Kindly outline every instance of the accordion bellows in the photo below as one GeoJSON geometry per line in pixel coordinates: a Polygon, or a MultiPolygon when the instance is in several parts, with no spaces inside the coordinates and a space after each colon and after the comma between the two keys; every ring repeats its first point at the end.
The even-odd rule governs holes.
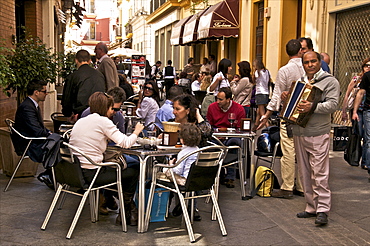
{"type": "Polygon", "coordinates": [[[319,88],[311,84],[300,81],[292,82],[292,84],[289,91],[287,100],[284,104],[283,108],[281,112],[281,118],[292,124],[296,124],[302,127],[306,126],[311,116],[314,112],[317,106],[317,103],[321,100],[322,92],[319,88]],[[312,102],[312,106],[310,112],[300,113],[296,107],[303,101],[302,100],[306,100],[312,102]]]}

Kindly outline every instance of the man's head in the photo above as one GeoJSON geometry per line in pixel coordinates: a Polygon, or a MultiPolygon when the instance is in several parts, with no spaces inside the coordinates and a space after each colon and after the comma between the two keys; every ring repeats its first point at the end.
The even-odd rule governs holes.
{"type": "Polygon", "coordinates": [[[217,94],[217,100],[216,100],[218,105],[221,109],[225,110],[229,107],[232,96],[232,92],[230,88],[228,87],[223,87],[221,88],[220,88],[217,94]]]}
{"type": "Polygon", "coordinates": [[[167,64],[170,66],[172,65],[172,60],[168,60],[167,64]]]}
{"type": "Polygon", "coordinates": [[[313,51],[309,51],[304,54],[303,53],[302,60],[303,66],[308,78],[311,79],[312,79],[313,75],[317,73],[321,68],[321,55],[318,53],[313,51]]]}
{"type": "Polygon", "coordinates": [[[190,57],[189,59],[188,57],[188,64],[189,64],[193,65],[194,61],[194,58],[190,57]]]}
{"type": "Polygon", "coordinates": [[[33,80],[27,84],[27,92],[28,96],[29,96],[37,102],[37,103],[41,101],[45,101],[46,96],[48,92],[47,92],[46,88],[47,82],[40,80],[33,80]]]}
{"type": "Polygon", "coordinates": [[[99,59],[104,56],[104,55],[108,53],[108,49],[105,43],[101,42],[97,44],[94,51],[96,55],[97,59],[99,59]]]}
{"type": "Polygon", "coordinates": [[[76,53],[75,60],[75,61],[77,65],[77,67],[81,66],[83,64],[89,64],[91,61],[91,57],[88,51],[84,50],[80,50],[76,53]]]}
{"type": "Polygon", "coordinates": [[[215,60],[215,56],[212,54],[210,55],[209,56],[209,61],[214,61],[215,60]]]}
{"type": "Polygon", "coordinates": [[[118,57],[114,57],[113,60],[114,61],[116,65],[118,65],[120,61],[120,58],[118,57]]]}
{"type": "Polygon", "coordinates": [[[309,51],[313,51],[314,50],[313,47],[313,43],[311,39],[309,38],[302,37],[298,39],[301,44],[301,50],[302,54],[303,54],[309,51]]]}
{"type": "Polygon", "coordinates": [[[286,53],[287,53],[289,57],[297,56],[301,57],[300,51],[301,49],[301,43],[296,39],[290,39],[286,45],[286,53]]]}
{"type": "Polygon", "coordinates": [[[155,65],[158,67],[160,67],[162,63],[160,62],[162,61],[157,61],[155,65]]]}
{"type": "Polygon", "coordinates": [[[124,90],[120,87],[114,87],[110,89],[109,89],[107,93],[109,95],[113,97],[113,102],[114,102],[113,106],[113,110],[116,112],[120,110],[122,104],[126,99],[126,94],[124,90]]]}
{"type": "Polygon", "coordinates": [[[168,92],[168,97],[167,99],[171,101],[173,101],[174,98],[178,96],[183,94],[183,92],[182,88],[178,87],[180,86],[175,85],[171,87],[168,92]]]}
{"type": "Polygon", "coordinates": [[[203,60],[203,64],[208,64],[208,58],[204,57],[203,60]]]}
{"type": "Polygon", "coordinates": [[[328,53],[323,52],[319,54],[321,55],[323,61],[325,61],[329,66],[330,62],[330,57],[328,53]]]}

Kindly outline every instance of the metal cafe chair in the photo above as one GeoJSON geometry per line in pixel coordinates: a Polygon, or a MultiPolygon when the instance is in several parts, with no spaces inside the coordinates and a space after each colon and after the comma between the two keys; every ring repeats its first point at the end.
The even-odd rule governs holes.
{"type": "Polygon", "coordinates": [[[258,166],[258,162],[261,160],[269,163],[270,164],[269,168],[272,170],[276,159],[282,157],[281,147],[280,146],[280,142],[277,142],[274,146],[273,150],[270,152],[265,152],[256,150],[255,153],[256,158],[257,156],[256,163],[256,167],[258,166]]]}
{"type": "Polygon", "coordinates": [[[17,155],[21,157],[15,168],[13,173],[10,179],[4,189],[4,193],[5,192],[7,191],[17,172],[24,159],[29,157],[27,154],[27,152],[33,140],[46,140],[46,137],[27,137],[18,132],[14,127],[14,121],[13,121],[10,119],[6,119],[5,121],[9,129],[12,141],[13,141],[13,137],[11,136],[17,135],[23,139],[28,141],[27,145],[25,149],[22,153],[18,153],[16,150],[17,155]]]}
{"type": "Polygon", "coordinates": [[[227,233],[216,197],[215,188],[220,171],[225,152],[225,147],[214,145],[216,146],[208,146],[189,153],[177,161],[174,165],[158,164],[153,165],[152,178],[145,219],[145,231],[148,230],[153,199],[156,186],[175,192],[178,195],[183,213],[183,220],[185,220],[190,242],[195,242],[195,239],[192,226],[191,225],[194,213],[194,198],[211,197],[218,222],[223,236],[227,236],[227,233]],[[185,185],[181,185],[177,184],[173,169],[173,168],[177,166],[186,158],[194,154],[198,154],[198,158],[191,166],[185,185]],[[157,173],[162,168],[169,168],[172,177],[171,181],[169,180],[157,179],[157,173]],[[195,195],[195,191],[209,190],[208,194],[195,195]],[[191,216],[189,219],[188,206],[188,201],[191,200],[191,216]]]}
{"type": "MultiPolygon", "coordinates": [[[[68,148],[61,148],[62,161],[54,166],[54,171],[58,186],[56,193],[40,230],[45,230],[50,218],[59,199],[61,194],[70,194],[82,197],[70,227],[66,236],[67,239],[70,239],[77,223],[87,198],[89,197],[90,205],[91,221],[94,222],[98,221],[98,214],[99,192],[101,188],[117,191],[119,199],[120,214],[122,219],[122,231],[126,232],[127,230],[122,189],[121,182],[121,168],[119,164],[111,162],[103,163],[97,163],[95,162],[79,149],[67,143],[62,143],[68,148]],[[116,182],[111,183],[99,186],[95,186],[95,181],[100,173],[101,167],[110,166],[116,168],[117,174],[117,178],[116,182]],[[79,160],[77,156],[73,155],[72,151],[79,154],[92,164],[98,167],[95,175],[90,184],[84,180],[79,160]],[[117,190],[109,188],[114,185],[117,186],[117,190]]],[[[62,200],[59,206],[61,208],[64,198],[62,195],[62,200]]]]}

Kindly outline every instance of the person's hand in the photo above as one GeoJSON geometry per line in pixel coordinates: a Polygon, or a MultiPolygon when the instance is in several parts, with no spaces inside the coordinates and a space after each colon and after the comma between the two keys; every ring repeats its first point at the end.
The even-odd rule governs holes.
{"type": "Polygon", "coordinates": [[[352,120],[359,121],[359,117],[357,113],[358,112],[353,111],[352,120]]]}
{"type": "Polygon", "coordinates": [[[348,113],[346,111],[342,111],[342,121],[345,122],[348,120],[348,113]]]}
{"type": "Polygon", "coordinates": [[[172,165],[176,162],[176,158],[173,158],[169,160],[169,164],[172,165]]]}
{"type": "Polygon", "coordinates": [[[77,122],[76,121],[78,120],[78,114],[75,114],[73,113],[68,120],[68,122],[73,124],[77,122]]]}
{"type": "Polygon", "coordinates": [[[310,102],[306,100],[302,100],[301,103],[298,104],[297,108],[300,114],[301,113],[306,113],[310,111],[312,107],[312,102],[310,102]]]}
{"type": "Polygon", "coordinates": [[[287,101],[286,100],[288,96],[288,91],[283,91],[285,92],[282,92],[281,96],[281,100],[283,101],[287,101]]]}
{"type": "Polygon", "coordinates": [[[255,129],[258,130],[259,130],[266,126],[266,125],[268,121],[268,117],[266,115],[262,115],[260,119],[260,122],[257,128],[255,129]]]}
{"type": "Polygon", "coordinates": [[[140,122],[138,122],[135,127],[135,129],[133,133],[137,135],[137,136],[141,133],[144,128],[144,125],[140,122]]]}

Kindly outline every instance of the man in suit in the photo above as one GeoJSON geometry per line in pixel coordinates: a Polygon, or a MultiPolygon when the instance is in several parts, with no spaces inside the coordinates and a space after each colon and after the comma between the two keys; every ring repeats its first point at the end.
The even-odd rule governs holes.
{"type": "Polygon", "coordinates": [[[98,66],[97,70],[101,72],[104,75],[105,79],[105,91],[107,91],[111,88],[114,87],[119,86],[119,80],[116,65],[112,59],[107,55],[108,51],[107,45],[102,42],[101,42],[96,45],[95,49],[96,57],[98,60],[98,66]]]}
{"type": "Polygon", "coordinates": [[[76,121],[80,116],[84,110],[88,108],[88,101],[90,96],[95,92],[99,91],[104,92],[105,90],[105,80],[104,75],[100,72],[89,66],[91,62],[91,57],[87,50],[81,50],[76,53],[75,61],[77,66],[77,70],[67,78],[63,89],[62,106],[62,113],[68,117],[72,116],[72,121],[76,121]]]}
{"type": "MultiPolygon", "coordinates": [[[[32,80],[27,86],[27,91],[28,97],[21,103],[16,112],[14,128],[18,131],[23,135],[27,137],[46,137],[50,135],[51,131],[44,126],[42,117],[40,112],[39,103],[45,100],[47,93],[48,93],[46,89],[47,82],[38,80],[32,80]]],[[[41,148],[44,143],[44,140],[33,140],[28,150],[27,154],[32,161],[38,162],[42,162],[43,153],[41,148]]],[[[24,152],[27,147],[28,141],[14,134],[12,137],[13,144],[16,151],[18,155],[24,152]]],[[[45,172],[40,174],[38,178],[41,182],[45,182],[49,187],[53,184],[50,179],[48,170],[45,172]]]]}

